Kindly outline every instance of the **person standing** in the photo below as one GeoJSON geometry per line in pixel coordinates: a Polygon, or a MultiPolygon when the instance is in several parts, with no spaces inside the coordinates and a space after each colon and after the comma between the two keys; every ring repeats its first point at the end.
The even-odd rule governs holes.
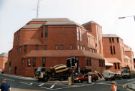
{"type": "Polygon", "coordinates": [[[10,85],[7,83],[7,79],[3,79],[1,84],[0,87],[1,91],[11,91],[10,85]]]}
{"type": "Polygon", "coordinates": [[[111,87],[111,91],[117,91],[117,85],[115,81],[112,81],[111,87]]]}

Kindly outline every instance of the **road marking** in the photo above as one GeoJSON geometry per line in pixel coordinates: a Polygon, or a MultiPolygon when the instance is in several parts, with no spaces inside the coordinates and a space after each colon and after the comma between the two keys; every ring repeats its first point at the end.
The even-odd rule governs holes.
{"type": "Polygon", "coordinates": [[[73,85],[69,86],[68,85],[64,87],[59,88],[55,88],[53,87],[57,84],[55,82],[50,88],[46,87],[40,87],[43,88],[50,90],[58,90],[68,88],[76,88],[81,87],[94,85],[96,83],[88,84],[77,85],[73,85]]]}
{"type": "Polygon", "coordinates": [[[31,86],[33,83],[30,83],[31,86]]]}
{"type": "Polygon", "coordinates": [[[97,84],[101,84],[108,85],[112,85],[109,83],[101,82],[99,83],[95,83],[97,84]]]}
{"type": "Polygon", "coordinates": [[[55,83],[50,87],[51,89],[55,87],[53,86],[55,86],[57,82],[55,83]]]}
{"type": "Polygon", "coordinates": [[[20,83],[28,85],[32,85],[34,83],[32,83],[20,82],[20,83]]]}
{"type": "Polygon", "coordinates": [[[133,81],[135,79],[128,79],[130,80],[126,80],[129,81],[133,81]]]}
{"type": "Polygon", "coordinates": [[[42,83],[37,86],[42,86],[46,83],[42,83]]]}

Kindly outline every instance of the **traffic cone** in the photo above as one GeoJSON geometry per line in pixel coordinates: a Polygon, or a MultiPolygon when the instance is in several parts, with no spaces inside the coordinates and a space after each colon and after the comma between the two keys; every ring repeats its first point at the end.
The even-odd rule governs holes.
{"type": "Polygon", "coordinates": [[[115,81],[112,81],[111,87],[111,91],[117,91],[117,85],[115,81]]]}

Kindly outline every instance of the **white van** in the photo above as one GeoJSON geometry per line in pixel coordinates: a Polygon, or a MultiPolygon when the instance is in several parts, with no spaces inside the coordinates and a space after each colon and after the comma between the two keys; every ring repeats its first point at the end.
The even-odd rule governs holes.
{"type": "Polygon", "coordinates": [[[106,70],[103,72],[103,76],[105,80],[115,80],[114,75],[116,74],[108,70],[106,70]]]}

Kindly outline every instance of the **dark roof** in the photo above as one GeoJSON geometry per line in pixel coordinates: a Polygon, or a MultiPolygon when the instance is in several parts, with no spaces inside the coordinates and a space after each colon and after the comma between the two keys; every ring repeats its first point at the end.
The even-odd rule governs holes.
{"type": "Polygon", "coordinates": [[[32,51],[25,55],[24,57],[63,57],[78,56],[84,56],[91,57],[97,59],[103,59],[103,58],[100,54],[94,53],[88,52],[90,51],[78,50],[32,50],[32,51]]]}
{"type": "Polygon", "coordinates": [[[118,35],[114,34],[102,34],[103,37],[120,37],[118,35]]]}
{"type": "Polygon", "coordinates": [[[44,24],[29,24],[24,26],[22,27],[24,28],[39,28],[44,24]]]}
{"type": "Polygon", "coordinates": [[[75,23],[76,22],[69,20],[71,19],[65,18],[34,18],[36,19],[32,19],[32,21],[45,21],[46,22],[45,25],[78,25],[81,26],[79,24],[75,23]]]}
{"type": "Polygon", "coordinates": [[[67,18],[35,18],[31,20],[34,21],[46,21],[55,22],[53,21],[57,22],[56,21],[62,22],[65,21],[69,21],[69,19],[67,18]]]}

